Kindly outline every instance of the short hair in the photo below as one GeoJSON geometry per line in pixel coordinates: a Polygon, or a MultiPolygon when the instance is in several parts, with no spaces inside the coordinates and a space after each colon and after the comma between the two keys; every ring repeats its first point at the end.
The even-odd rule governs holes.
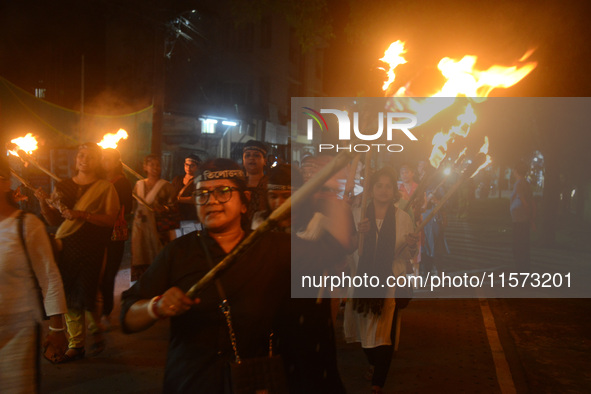
{"type": "Polygon", "coordinates": [[[188,159],[195,162],[199,165],[202,161],[199,156],[193,153],[192,153],[185,155],[185,160],[188,159]]]}
{"type": "Polygon", "coordinates": [[[297,167],[287,164],[281,164],[270,169],[269,174],[268,185],[276,185],[291,186],[295,189],[298,189],[303,183],[303,179],[301,174],[297,167]]]}
{"type": "Polygon", "coordinates": [[[256,140],[250,140],[245,143],[245,144],[243,148],[243,153],[247,151],[248,150],[255,150],[263,154],[263,158],[264,156],[265,160],[269,150],[266,144],[260,141],[256,140]]]}
{"type": "MultiPolygon", "coordinates": [[[[204,162],[199,168],[195,183],[199,182],[203,177],[204,172],[209,171],[209,172],[226,171],[242,171],[242,169],[234,160],[223,158],[216,158],[214,159],[210,159],[204,162]]],[[[238,190],[241,203],[248,207],[249,203],[249,199],[246,195],[247,185],[245,178],[241,177],[233,177],[229,178],[217,178],[220,179],[226,179],[234,183],[238,190]]],[[[248,230],[250,227],[250,221],[247,213],[241,215],[241,226],[244,230],[248,230]]]]}
{"type": "MultiPolygon", "coordinates": [[[[242,168],[234,161],[230,159],[222,158],[216,158],[205,161],[199,168],[197,180],[201,179],[205,171],[213,172],[231,170],[242,171],[242,168]]],[[[240,196],[242,202],[248,205],[249,201],[244,192],[247,190],[246,180],[243,178],[231,177],[233,178],[220,178],[223,179],[227,179],[234,183],[239,190],[240,196]]]]}

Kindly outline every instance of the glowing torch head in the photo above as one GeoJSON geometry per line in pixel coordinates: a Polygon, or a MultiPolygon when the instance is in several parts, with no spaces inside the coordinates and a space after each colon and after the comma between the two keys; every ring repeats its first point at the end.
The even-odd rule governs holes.
{"type": "Polygon", "coordinates": [[[38,148],[36,139],[31,133],[27,133],[26,136],[17,138],[10,141],[12,144],[8,147],[9,153],[15,156],[19,156],[17,150],[21,150],[29,154],[38,148]]]}
{"type": "Polygon", "coordinates": [[[119,129],[116,134],[109,133],[105,134],[102,140],[97,144],[104,149],[111,148],[116,150],[118,142],[122,139],[128,139],[128,133],[123,129],[119,129]]]}

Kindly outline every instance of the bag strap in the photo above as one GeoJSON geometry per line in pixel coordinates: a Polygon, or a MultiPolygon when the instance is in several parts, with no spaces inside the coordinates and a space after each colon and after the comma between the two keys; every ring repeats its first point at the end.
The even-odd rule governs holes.
{"type": "Polygon", "coordinates": [[[21,211],[17,217],[18,229],[19,236],[28,264],[33,280],[37,290],[41,307],[45,317],[47,317],[43,300],[42,290],[40,286],[39,281],[33,269],[32,262],[27,248],[25,239],[24,234],[24,219],[27,212],[21,211]]]}
{"type": "MultiPolygon", "coordinates": [[[[214,280],[219,295],[221,299],[221,302],[219,306],[226,320],[227,325],[230,338],[235,358],[235,362],[239,364],[242,362],[237,349],[237,345],[236,336],[233,327],[230,308],[225,292],[221,283],[218,278],[214,280]]],[[[208,248],[202,236],[202,231],[197,231],[197,237],[199,240],[203,249],[209,266],[213,268],[214,265],[208,248]]]]}

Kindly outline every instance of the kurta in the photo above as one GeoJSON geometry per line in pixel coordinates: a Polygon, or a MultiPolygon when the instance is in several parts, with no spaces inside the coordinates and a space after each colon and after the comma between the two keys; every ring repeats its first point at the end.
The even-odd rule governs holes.
{"type": "MultiPolygon", "coordinates": [[[[131,270],[132,272],[131,277],[132,281],[137,280],[147,268],[151,264],[162,249],[163,245],[160,234],[158,233],[156,225],[155,213],[143,205],[138,203],[136,209],[132,229],[132,238],[131,249],[132,253],[131,270]]],[[[138,196],[142,198],[153,208],[157,208],[174,204],[175,196],[173,186],[165,180],[160,179],[149,192],[146,192],[146,180],[141,180],[136,183],[134,191],[138,196]]]]}
{"type": "MultiPolygon", "coordinates": [[[[369,313],[365,316],[353,310],[353,306],[352,302],[348,302],[345,309],[344,331],[347,342],[361,342],[363,348],[371,348],[384,345],[392,345],[390,337],[392,326],[392,322],[396,303],[394,298],[395,288],[389,288],[381,314],[379,316],[369,313]]],[[[396,217],[396,250],[399,250],[405,243],[405,235],[413,232],[414,227],[410,216],[405,212],[397,208],[396,217]]],[[[397,277],[406,274],[406,267],[412,257],[410,253],[409,248],[405,248],[398,258],[392,260],[391,274],[397,277]]]]}
{"type": "MultiPolygon", "coordinates": [[[[59,253],[57,260],[64,286],[68,308],[82,310],[94,310],[100,275],[104,260],[107,246],[112,232],[112,227],[99,226],[81,219],[65,220],[58,229],[56,235],[62,242],[62,249],[59,253]]],[[[106,180],[98,180],[91,184],[85,185],[78,185],[71,179],[67,179],[58,183],[52,197],[54,201],[57,199],[70,209],[86,211],[97,214],[106,214],[116,217],[119,207],[119,200],[114,186],[106,180]]]]}
{"type": "MultiPolygon", "coordinates": [[[[20,211],[16,212],[0,222],[0,380],[3,393],[34,393],[37,375],[39,333],[37,327],[42,318],[41,305],[37,288],[19,236],[17,219],[20,211]]],[[[24,221],[24,236],[32,267],[42,290],[44,308],[48,315],[62,314],[66,312],[66,303],[60,274],[53,258],[53,253],[43,223],[32,215],[26,215],[24,221]]]]}

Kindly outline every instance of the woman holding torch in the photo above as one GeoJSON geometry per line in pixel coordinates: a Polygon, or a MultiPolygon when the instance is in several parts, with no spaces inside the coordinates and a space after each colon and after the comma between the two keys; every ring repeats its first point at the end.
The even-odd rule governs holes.
{"type": "MultiPolygon", "coordinates": [[[[204,289],[198,302],[186,296],[186,292],[214,266],[241,243],[248,233],[248,195],[245,174],[236,163],[227,159],[216,159],[203,163],[197,181],[195,198],[198,216],[205,230],[188,234],[169,243],[145,273],[132,288],[123,293],[121,319],[124,332],[137,332],[148,328],[158,320],[170,318],[170,338],[163,392],[172,393],[200,392],[213,394],[226,392],[232,382],[229,365],[239,357],[243,360],[269,354],[270,337],[281,306],[290,297],[290,240],[287,234],[276,232],[263,232],[255,247],[250,248],[238,257],[234,265],[227,269],[215,284],[204,289]],[[223,297],[231,308],[232,337],[221,304],[223,297]]],[[[295,259],[315,263],[328,260],[327,256],[317,255],[307,243],[293,247],[303,255],[295,259]],[[313,252],[314,256],[302,256],[313,252]]],[[[336,251],[328,246],[321,251],[329,250],[332,256],[336,251]]]]}
{"type": "MultiPolygon", "coordinates": [[[[413,234],[413,224],[409,215],[395,205],[399,197],[396,187],[396,175],[386,167],[377,172],[370,178],[369,189],[372,199],[367,208],[365,218],[358,224],[358,231],[365,235],[356,275],[366,275],[380,277],[380,283],[386,283],[386,278],[393,275],[397,278],[405,275],[411,258],[416,254],[418,237],[413,234]],[[404,245],[408,245],[403,252],[396,256],[396,250],[402,250],[404,245]]],[[[347,304],[345,312],[345,335],[348,342],[360,342],[371,366],[372,393],[381,393],[386,380],[394,349],[396,330],[396,314],[398,309],[405,306],[401,299],[396,299],[396,287],[388,287],[376,289],[357,288],[353,301],[347,304]]]]}
{"type": "Polygon", "coordinates": [[[106,255],[106,250],[120,206],[116,190],[112,184],[102,178],[101,156],[103,150],[94,143],[86,143],[79,146],[76,158],[76,176],[57,183],[50,200],[42,189],[38,189],[35,194],[41,204],[41,212],[50,225],[59,226],[55,236],[61,247],[57,256],[58,267],[62,276],[68,308],[66,319],[69,337],[69,348],[60,362],[72,361],[85,357],[85,316],[90,320],[89,329],[94,338],[92,353],[96,354],[104,349],[104,339],[97,325],[97,317],[90,312],[96,310],[96,301],[100,276],[106,255]]]}
{"type": "Polygon", "coordinates": [[[144,202],[136,204],[132,229],[131,250],[132,254],[131,265],[131,280],[132,284],[140,278],[163,248],[171,240],[171,234],[174,230],[158,229],[157,213],[165,215],[177,211],[175,190],[169,182],[161,178],[161,159],[159,155],[149,154],[143,159],[143,168],[147,175],[147,179],[139,180],[134,187],[134,193],[141,198],[144,202]]]}

